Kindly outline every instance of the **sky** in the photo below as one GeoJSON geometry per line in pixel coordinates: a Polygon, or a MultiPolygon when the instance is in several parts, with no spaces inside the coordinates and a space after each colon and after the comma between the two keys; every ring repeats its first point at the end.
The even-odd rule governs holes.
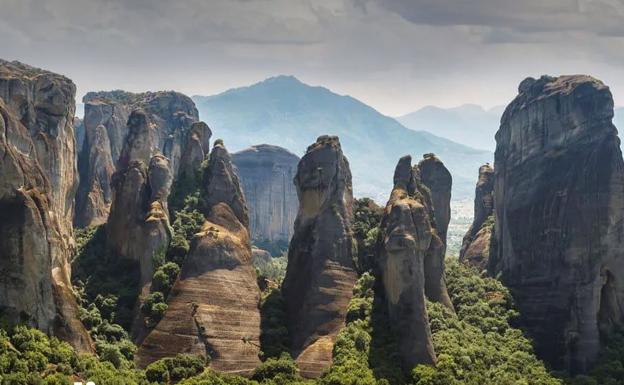
{"type": "Polygon", "coordinates": [[[449,107],[470,103],[489,107],[506,104],[515,96],[519,82],[528,76],[586,73],[601,79],[611,87],[617,105],[624,105],[624,0],[0,0],[0,58],[15,60],[64,74],[76,82],[79,96],[93,90],[123,89],[136,92],[151,90],[171,89],[191,95],[212,95],[230,88],[245,86],[279,74],[293,75],[308,84],[325,86],[338,93],[352,95],[391,117],[402,115],[426,105],[449,107]]]}

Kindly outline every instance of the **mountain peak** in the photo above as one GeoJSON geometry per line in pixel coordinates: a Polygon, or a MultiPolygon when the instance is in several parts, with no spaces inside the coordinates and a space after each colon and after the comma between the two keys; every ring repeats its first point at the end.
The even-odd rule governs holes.
{"type": "Polygon", "coordinates": [[[264,84],[268,84],[289,85],[298,85],[305,84],[302,82],[294,76],[292,75],[278,75],[276,76],[270,77],[259,83],[264,84]]]}

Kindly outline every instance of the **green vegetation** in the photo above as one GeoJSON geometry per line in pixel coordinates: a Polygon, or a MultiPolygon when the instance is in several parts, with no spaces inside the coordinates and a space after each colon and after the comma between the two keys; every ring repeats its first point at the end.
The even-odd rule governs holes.
{"type": "Polygon", "coordinates": [[[106,234],[104,226],[76,230],[77,250],[77,258],[73,261],[72,272],[72,280],[79,305],[79,315],[81,320],[90,333],[95,342],[96,350],[102,361],[110,362],[115,369],[126,370],[134,367],[132,362],[137,347],[130,341],[128,333],[133,318],[132,313],[138,296],[140,273],[138,265],[135,261],[113,258],[106,248],[106,234]]]}
{"type": "Polygon", "coordinates": [[[260,310],[261,312],[261,331],[260,340],[262,348],[262,358],[269,358],[280,357],[282,353],[288,351],[289,341],[289,334],[286,325],[286,306],[280,288],[271,288],[262,293],[262,298],[260,310]]]}
{"type": "Polygon", "coordinates": [[[371,270],[373,267],[374,249],[378,234],[380,221],[383,213],[383,209],[375,204],[373,200],[369,198],[362,198],[360,199],[355,199],[353,203],[353,212],[354,218],[352,226],[355,239],[357,243],[357,257],[356,266],[360,272],[371,270]]]}
{"type": "Polygon", "coordinates": [[[563,373],[560,373],[566,384],[573,385],[624,385],[624,330],[621,329],[612,331],[609,335],[603,337],[607,344],[599,356],[596,366],[586,375],[581,375],[574,377],[567,376],[563,373]]]}
{"type": "Polygon", "coordinates": [[[286,240],[277,240],[273,241],[267,239],[263,240],[255,240],[252,245],[260,249],[265,250],[270,253],[274,257],[278,257],[282,256],[288,252],[289,242],[286,240]]]}
{"type": "Polygon", "coordinates": [[[11,331],[0,330],[0,384],[5,385],[60,385],[73,384],[74,379],[78,381],[93,381],[97,384],[110,385],[148,385],[142,373],[131,368],[132,364],[122,356],[117,357],[106,349],[102,349],[99,360],[94,356],[77,354],[68,344],[53,337],[48,337],[40,331],[23,326],[18,326],[8,329],[11,331]]]}
{"type": "Polygon", "coordinates": [[[428,309],[434,344],[438,358],[437,367],[419,365],[412,372],[413,381],[415,385],[503,384],[552,385],[560,384],[560,381],[548,373],[542,362],[534,356],[531,344],[520,330],[512,328],[509,323],[516,316],[510,292],[496,279],[480,277],[478,273],[454,260],[447,260],[447,286],[457,314],[456,316],[440,304],[428,303],[428,309]]]}

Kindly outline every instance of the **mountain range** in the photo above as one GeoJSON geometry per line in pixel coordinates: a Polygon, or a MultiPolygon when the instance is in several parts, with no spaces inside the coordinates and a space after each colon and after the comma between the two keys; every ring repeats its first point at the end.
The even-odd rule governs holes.
{"type": "Polygon", "coordinates": [[[454,177],[453,193],[455,198],[470,197],[474,192],[474,182],[479,166],[493,158],[490,151],[473,148],[427,132],[409,129],[395,119],[384,115],[367,105],[350,96],[339,95],[326,88],[308,85],[291,76],[276,76],[250,86],[229,90],[213,96],[193,96],[201,119],[209,123],[216,137],[224,139],[226,146],[232,151],[238,151],[253,145],[265,143],[281,146],[297,154],[303,154],[310,143],[314,143],[317,137],[326,134],[339,136],[344,151],[352,166],[354,182],[354,192],[356,196],[368,196],[380,202],[387,200],[387,192],[392,185],[393,172],[397,159],[409,153],[418,161],[425,153],[434,153],[442,159],[454,177]]]}

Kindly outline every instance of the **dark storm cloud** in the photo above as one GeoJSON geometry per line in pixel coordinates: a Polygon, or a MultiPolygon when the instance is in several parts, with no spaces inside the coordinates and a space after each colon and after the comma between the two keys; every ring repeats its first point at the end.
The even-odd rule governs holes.
{"type": "Polygon", "coordinates": [[[624,0],[238,0],[0,0],[0,56],[7,59],[17,59],[66,74],[76,82],[81,94],[93,89],[123,88],[136,91],[151,89],[175,89],[192,94],[212,94],[229,87],[248,84],[276,74],[293,74],[310,83],[325,85],[341,93],[349,93],[390,114],[406,112],[424,104],[450,105],[469,102],[491,105],[504,103],[512,97],[518,82],[526,76],[538,76],[543,73],[587,72],[603,78],[617,92],[619,83],[624,84],[621,64],[624,59],[624,0]]]}

